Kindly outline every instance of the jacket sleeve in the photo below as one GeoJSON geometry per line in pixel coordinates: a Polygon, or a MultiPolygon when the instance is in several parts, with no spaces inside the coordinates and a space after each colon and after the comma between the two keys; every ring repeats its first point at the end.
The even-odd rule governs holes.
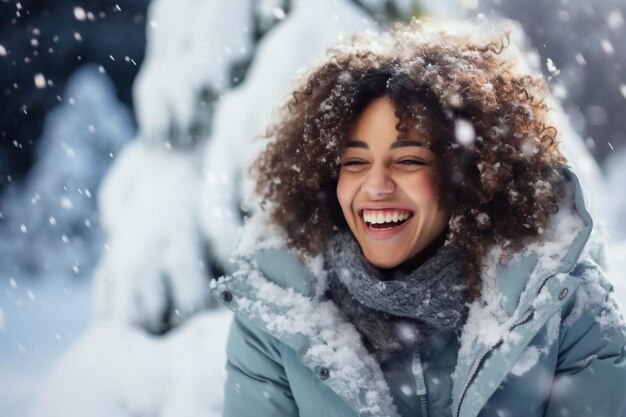
{"type": "Polygon", "coordinates": [[[570,416],[617,417],[626,417],[626,332],[622,315],[614,298],[612,287],[603,279],[601,270],[597,266],[586,270],[583,282],[563,311],[559,351],[555,376],[544,417],[570,416]]]}
{"type": "Polygon", "coordinates": [[[267,417],[283,416],[287,417],[299,415],[297,406],[292,395],[282,362],[277,340],[239,319],[235,317],[232,323],[227,344],[227,363],[226,368],[227,374],[223,410],[223,417],[246,417],[250,416],[267,417]]]}

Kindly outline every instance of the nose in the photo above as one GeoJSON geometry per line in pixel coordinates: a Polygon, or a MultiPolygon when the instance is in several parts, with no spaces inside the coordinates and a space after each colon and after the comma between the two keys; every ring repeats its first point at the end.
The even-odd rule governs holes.
{"type": "Polygon", "coordinates": [[[375,200],[383,199],[384,198],[395,190],[395,184],[388,171],[385,167],[372,167],[364,181],[361,188],[368,198],[375,200]]]}

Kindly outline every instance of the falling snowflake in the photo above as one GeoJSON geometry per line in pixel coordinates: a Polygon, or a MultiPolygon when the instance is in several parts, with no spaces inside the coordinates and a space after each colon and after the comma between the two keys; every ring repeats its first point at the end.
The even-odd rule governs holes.
{"type": "Polygon", "coordinates": [[[547,58],[546,64],[547,66],[547,68],[550,73],[551,74],[555,76],[559,74],[560,72],[560,71],[555,65],[551,58],[547,58]]]}
{"type": "Polygon", "coordinates": [[[36,87],[40,89],[42,89],[46,87],[46,80],[44,75],[40,73],[37,73],[34,77],[34,82],[36,87]]]}
{"type": "Polygon", "coordinates": [[[602,48],[607,55],[612,56],[615,54],[614,48],[611,42],[607,39],[602,39],[601,44],[602,48]]]}
{"type": "Polygon", "coordinates": [[[473,144],[476,137],[474,128],[472,124],[468,121],[464,119],[457,119],[455,122],[455,133],[456,141],[460,144],[464,146],[469,146],[473,144]]]}
{"type": "Polygon", "coordinates": [[[283,9],[279,7],[275,7],[272,12],[273,12],[273,15],[279,20],[283,20],[286,16],[286,15],[283,9]]]}
{"type": "Polygon", "coordinates": [[[608,14],[607,19],[607,23],[610,28],[615,30],[621,28],[623,25],[623,16],[621,11],[617,9],[615,9],[608,14]]]}
{"type": "Polygon", "coordinates": [[[86,18],[86,13],[84,9],[80,7],[75,7],[73,11],[74,15],[75,18],[80,21],[84,21],[86,18]]]}

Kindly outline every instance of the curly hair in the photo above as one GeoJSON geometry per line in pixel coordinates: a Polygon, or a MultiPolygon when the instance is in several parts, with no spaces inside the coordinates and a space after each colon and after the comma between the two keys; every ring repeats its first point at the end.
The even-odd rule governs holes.
{"type": "Polygon", "coordinates": [[[506,262],[511,255],[542,234],[552,213],[556,212],[565,159],[559,151],[555,128],[546,125],[549,108],[544,102],[549,93],[541,76],[523,72],[519,67],[519,58],[507,53],[509,34],[481,37],[451,31],[435,23],[414,20],[409,24],[397,24],[383,34],[364,34],[353,37],[329,50],[325,59],[303,76],[298,87],[278,111],[278,117],[263,136],[271,142],[251,167],[257,178],[256,189],[261,198],[261,207],[269,211],[274,222],[285,230],[289,246],[305,254],[318,254],[332,233],[347,228],[336,197],[340,157],[345,149],[347,132],[365,107],[373,99],[386,94],[394,106],[399,134],[414,127],[425,108],[436,123],[429,145],[435,156],[443,201],[450,214],[445,244],[460,249],[463,256],[469,288],[474,298],[480,294],[480,262],[490,245],[499,244],[504,250],[501,262],[506,262]],[[469,128],[470,136],[461,133],[469,128]]]}

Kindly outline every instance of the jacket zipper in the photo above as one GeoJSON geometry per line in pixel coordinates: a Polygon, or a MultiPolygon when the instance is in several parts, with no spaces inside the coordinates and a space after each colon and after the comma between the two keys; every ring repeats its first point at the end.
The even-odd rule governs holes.
{"type": "MultiPolygon", "coordinates": [[[[501,337],[496,344],[487,351],[483,353],[472,368],[470,375],[465,383],[460,397],[459,402],[455,411],[455,417],[459,417],[461,405],[465,395],[469,386],[473,381],[478,371],[483,364],[486,358],[489,354],[503,343],[503,337],[501,337]]],[[[507,332],[509,332],[516,327],[525,323],[530,320],[534,313],[534,308],[530,307],[523,317],[508,328],[507,332]]]]}
{"type": "Polygon", "coordinates": [[[422,363],[421,359],[421,355],[418,347],[413,354],[412,363],[412,372],[414,377],[416,394],[420,398],[421,412],[421,417],[428,417],[427,394],[422,363]]]}

